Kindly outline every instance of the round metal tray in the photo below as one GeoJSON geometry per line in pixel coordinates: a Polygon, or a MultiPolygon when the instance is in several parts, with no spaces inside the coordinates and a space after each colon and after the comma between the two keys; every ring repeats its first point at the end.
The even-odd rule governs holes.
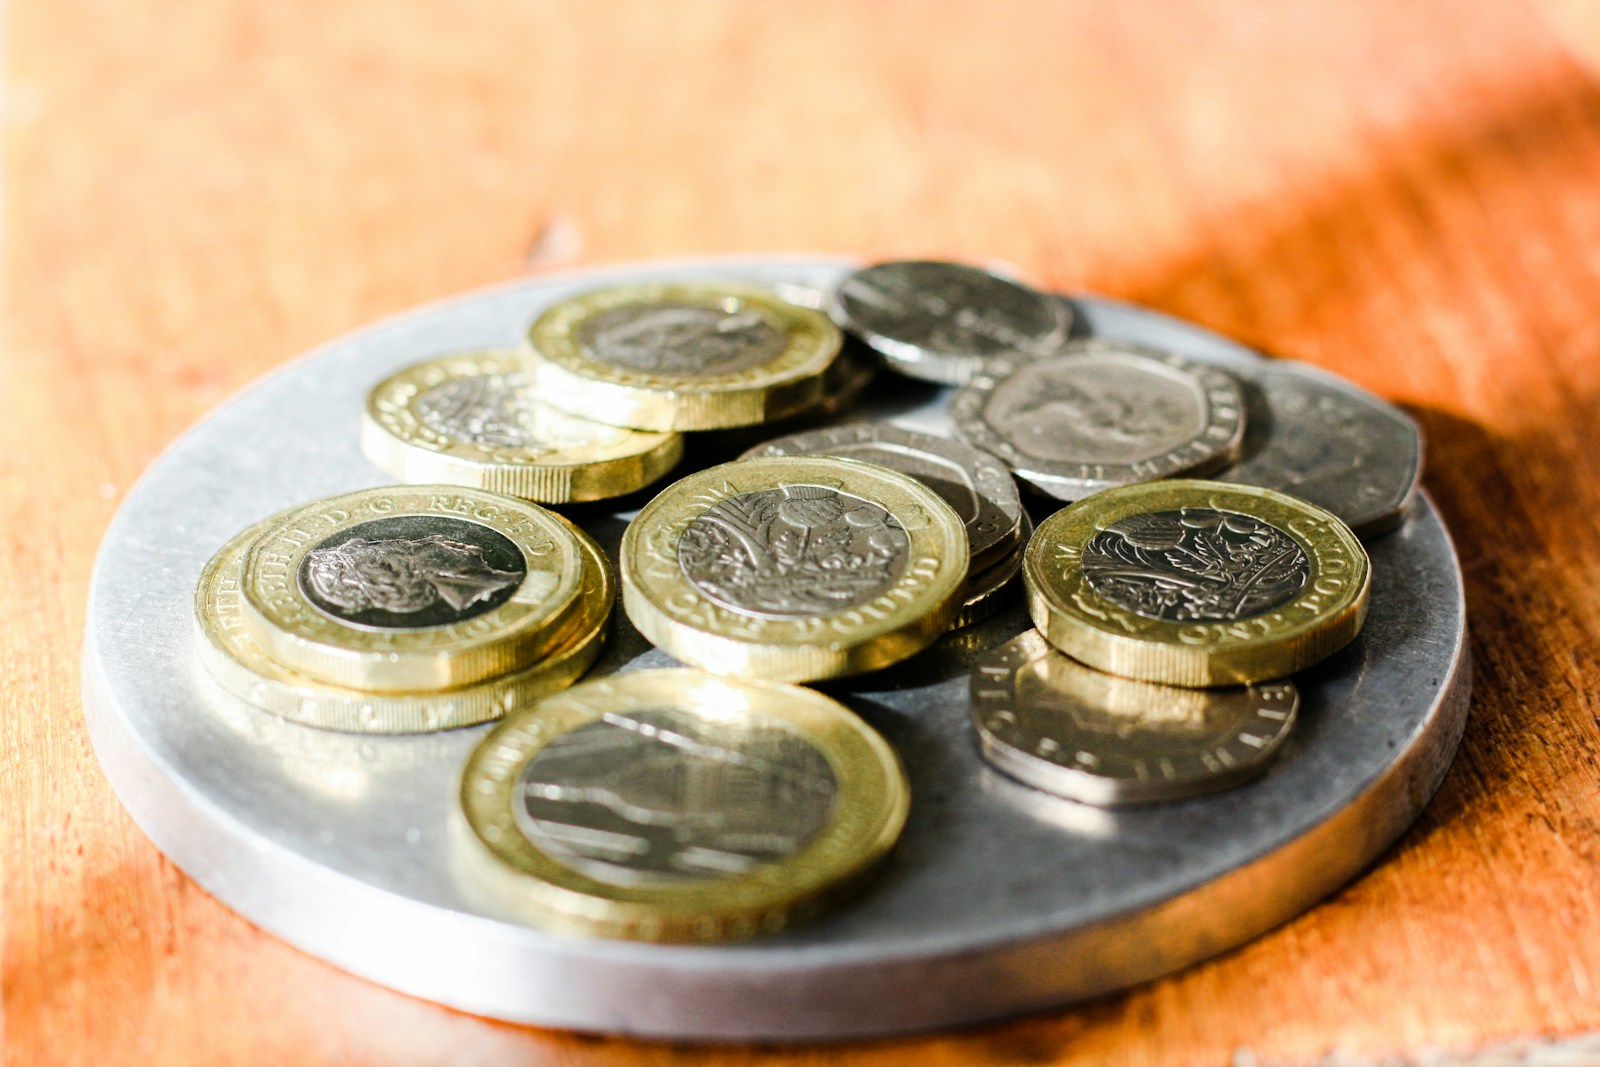
{"type": "MultiPolygon", "coordinates": [[[[882,875],[852,901],[789,933],[726,947],[667,946],[559,938],[508,920],[476,894],[453,816],[458,772],[485,727],[407,738],[341,735],[288,724],[220,693],[193,656],[191,596],[203,562],[238,530],[287,505],[388,480],[358,451],[358,420],[369,385],[402,366],[446,350],[514,344],[540,307],[582,289],[623,280],[723,276],[825,289],[848,265],[836,260],[769,259],[638,265],[521,282],[443,302],[379,324],[326,347],[252,387],[181,438],[131,491],[102,544],[91,589],[84,654],[84,703],[94,747],[119,797],[156,844],[203,887],[262,928],[336,965],[402,991],[486,1016],[541,1025],[686,1038],[836,1039],[956,1025],[1067,1003],[1156,977],[1226,950],[1295,916],[1357,874],[1403,831],[1438,786],[1461,735],[1469,689],[1461,575],[1448,535],[1425,496],[1401,529],[1370,544],[1375,576],[1369,623],[1354,645],[1298,679],[1305,699],[1296,735],[1262,779],[1216,796],[1113,813],[1054,798],[995,773],[982,763],[968,719],[968,670],[975,655],[1027,626],[1020,604],[889,671],[828,686],[890,740],[908,767],[914,802],[903,840],[882,875]]],[[[1260,357],[1196,327],[1112,301],[1077,299],[1087,332],[1165,347],[1226,364],[1260,357]]],[[[885,376],[869,411],[904,425],[942,430],[942,390],[885,376]]],[[[622,615],[598,673],[670,663],[635,634],[622,615]]],[[[627,514],[589,505],[568,511],[614,551],[627,514]]]]}

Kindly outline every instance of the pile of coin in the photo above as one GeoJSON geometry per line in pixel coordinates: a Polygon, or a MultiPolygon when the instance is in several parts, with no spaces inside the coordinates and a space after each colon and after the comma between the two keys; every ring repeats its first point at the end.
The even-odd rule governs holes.
{"type": "Polygon", "coordinates": [[[906,779],[891,748],[840,702],[798,685],[887,668],[992,615],[1024,589],[1032,631],[986,650],[970,681],[977,742],[991,765],[1028,784],[1092,805],[1169,801],[1237,784],[1262,771],[1290,735],[1300,700],[1291,678],[1356,638],[1365,615],[1371,568],[1360,542],[1399,525],[1420,475],[1421,435],[1405,414],[1329,374],[1280,360],[1227,369],[1170,352],[1088,337],[1070,301],[982,269],[940,262],[894,262],[852,272],[830,293],[768,290],[733,281],[613,286],[561,300],[536,315],[522,349],[445,354],[394,374],[371,390],[360,435],[368,457],[408,485],[309,503],[241,533],[210,562],[196,595],[204,658],[224,687],[254,704],[305,724],[348,730],[429,731],[502,718],[465,767],[460,794],[468,865],[507,909],[551,930],[654,940],[713,940],[772,932],[857,884],[891,849],[907,814],[906,779]],[[630,672],[579,683],[603,642],[615,593],[604,552],[572,523],[542,508],[630,496],[661,480],[688,456],[698,467],[636,505],[620,544],[620,598],[634,628],[690,670],[630,672]],[[948,427],[849,420],[858,396],[895,390],[896,374],[944,386],[948,427]]]}

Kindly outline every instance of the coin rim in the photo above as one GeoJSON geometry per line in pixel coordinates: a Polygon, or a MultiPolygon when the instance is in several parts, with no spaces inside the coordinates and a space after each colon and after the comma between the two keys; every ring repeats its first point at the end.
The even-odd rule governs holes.
{"type": "Polygon", "coordinates": [[[286,720],[313,727],[362,734],[415,734],[457,728],[497,719],[528,700],[560,690],[580,679],[604,649],[616,586],[603,550],[585,533],[580,540],[585,551],[582,611],[574,617],[567,640],[534,664],[508,674],[462,688],[423,693],[380,693],[333,685],[300,675],[272,659],[244,626],[241,581],[245,553],[275,519],[268,518],[235,536],[207,562],[196,588],[194,605],[199,658],[218,685],[232,696],[286,720]],[[239,598],[233,614],[219,606],[224,595],[239,598]],[[232,591],[222,587],[231,580],[232,591]]]}
{"type": "Polygon", "coordinates": [[[1329,656],[1355,637],[1365,619],[1371,582],[1370,561],[1358,538],[1332,513],[1283,493],[1247,485],[1195,480],[1171,480],[1112,488],[1062,509],[1040,523],[1025,552],[1024,575],[1030,618],[1052,645],[1083,663],[1119,675],[1180,686],[1203,687],[1252,683],[1282,677],[1329,656]],[[1136,615],[1097,593],[1082,575],[1081,551],[1093,535],[1129,515],[1205,506],[1250,515],[1275,526],[1302,547],[1313,570],[1302,592],[1271,611],[1240,621],[1252,634],[1218,632],[1227,624],[1182,623],[1136,615]],[[1328,573],[1328,559],[1341,552],[1348,557],[1352,573],[1346,579],[1328,573]],[[1341,582],[1340,589],[1321,592],[1317,587],[1325,580],[1341,582]],[[1197,628],[1210,631],[1209,638],[1182,636],[1197,628]],[[1288,620],[1288,614],[1307,611],[1305,619],[1288,620]],[[1312,523],[1311,534],[1298,528],[1312,523]]]}
{"type": "Polygon", "coordinates": [[[884,739],[838,701],[802,687],[745,679],[728,679],[689,669],[657,669],[624,673],[582,683],[512,715],[490,732],[471,753],[460,777],[459,805],[474,841],[494,865],[485,874],[504,900],[542,927],[563,933],[656,941],[712,941],[775,932],[825,899],[832,890],[847,888],[885,858],[902,831],[910,808],[909,786],[897,755],[884,739]],[[663,706],[707,717],[758,717],[807,740],[826,758],[838,786],[826,825],[798,852],[743,874],[691,882],[621,886],[595,879],[543,852],[519,830],[514,814],[517,786],[526,765],[551,741],[612,713],[663,706]]]}
{"type": "Polygon", "coordinates": [[[691,474],[664,489],[628,524],[621,541],[620,566],[624,610],[640,633],[674,658],[715,673],[790,682],[816,680],[878,669],[912,655],[944,633],[959,607],[969,559],[964,523],[937,493],[909,476],[877,465],[827,455],[739,459],[691,474]],[[874,621],[857,608],[797,620],[745,614],[713,601],[683,573],[677,550],[683,533],[701,514],[731,496],[795,485],[829,485],[879,505],[905,525],[909,508],[921,508],[930,520],[916,529],[906,528],[910,543],[906,571],[874,603],[904,588],[911,596],[874,621]],[[916,573],[919,559],[932,562],[931,573],[916,573]]]}
{"type": "MultiPolygon", "coordinates": [[[[1274,721],[1274,733],[1258,748],[1241,742],[1243,727],[1212,752],[1226,751],[1223,772],[1196,773],[1171,779],[1108,774],[1092,770],[1072,758],[1081,747],[1055,743],[1054,756],[1038,752],[1039,742],[1050,735],[1024,728],[1016,710],[1016,674],[1046,655],[1064,655],[1034,629],[987,651],[975,661],[970,680],[970,718],[988,764],[1029,786],[1083,803],[1109,807],[1179,800],[1232,788],[1263,773],[1292,735],[1302,698],[1292,679],[1282,679],[1244,688],[1261,695],[1253,704],[1259,719],[1259,708],[1270,706],[1271,690],[1287,690],[1287,709],[1283,719],[1274,721]],[[996,728],[991,719],[1005,713],[1012,719],[1009,729],[996,728]]],[[[1204,758],[1197,749],[1183,756],[1186,763],[1200,763],[1204,758]]]]}
{"type": "Polygon", "coordinates": [[[600,423],[550,408],[562,417],[623,436],[609,445],[585,445],[543,450],[473,444],[432,429],[419,416],[414,407],[428,392],[451,382],[495,375],[525,375],[526,389],[535,405],[551,407],[538,396],[525,357],[514,351],[490,350],[447,354],[414,364],[382,380],[368,393],[362,419],[361,447],[374,465],[409,483],[445,483],[495,491],[545,503],[582,502],[624,495],[658,480],[673,468],[683,455],[684,439],[677,433],[634,430],[600,423]]]}
{"type": "Polygon", "coordinates": [[[987,369],[950,396],[948,411],[951,423],[959,439],[1002,460],[1022,484],[1044,495],[1072,502],[1106,489],[1182,475],[1197,476],[1214,472],[1237,461],[1242,446],[1245,428],[1245,395],[1235,376],[1212,365],[1149,346],[1101,339],[1070,341],[1054,354],[1035,357],[993,357],[987,369]],[[995,389],[1013,375],[1040,362],[1112,355],[1152,361],[1194,377],[1204,405],[1202,430],[1160,456],[1123,463],[1089,463],[1047,462],[1026,456],[984,419],[983,408],[995,389]],[[1203,447],[1203,452],[1187,457],[1177,455],[1203,447]]]}
{"type": "Polygon", "coordinates": [[[581,609],[583,549],[577,528],[563,517],[519,498],[453,485],[400,485],[365,489],[327,497],[285,512],[248,549],[242,583],[245,626],[271,658],[302,674],[335,685],[384,692],[433,691],[463,686],[523,667],[555,647],[573,614],[581,609]],[[432,515],[476,522],[509,538],[529,561],[543,554],[533,536],[542,533],[563,556],[554,591],[534,606],[512,600],[462,623],[414,629],[381,629],[345,623],[316,608],[299,588],[298,571],[304,555],[331,535],[373,519],[432,515]],[[263,558],[274,541],[275,533],[302,523],[315,530],[302,544],[287,548],[283,596],[272,597],[263,587],[263,558]],[[468,502],[469,514],[437,505],[448,499],[468,502]],[[393,503],[386,511],[371,512],[371,502],[388,497],[393,503]],[[516,526],[503,520],[507,511],[521,521],[516,526]]]}
{"type": "Polygon", "coordinates": [[[526,358],[544,402],[580,417],[631,428],[656,431],[720,429],[769,421],[799,412],[824,398],[825,374],[842,347],[842,334],[826,314],[785,301],[769,289],[743,281],[637,283],[609,286],[564,299],[545,309],[528,329],[526,358]],[[653,374],[589,359],[575,339],[579,327],[596,313],[627,305],[668,300],[713,307],[731,299],[760,310],[767,322],[782,330],[786,339],[783,350],[769,361],[747,370],[717,377],[653,374]]]}

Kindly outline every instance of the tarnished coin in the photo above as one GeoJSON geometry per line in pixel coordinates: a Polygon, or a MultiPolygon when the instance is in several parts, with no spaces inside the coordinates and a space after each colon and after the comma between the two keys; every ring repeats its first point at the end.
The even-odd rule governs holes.
{"type": "Polygon", "coordinates": [[[748,451],[745,456],[831,455],[874,463],[907,473],[936,491],[965,522],[971,554],[970,570],[978,573],[1009,557],[1019,542],[1024,510],[1014,481],[1006,467],[993,457],[957,442],[880,423],[861,422],[798,433],[766,442],[748,451]]]}
{"type": "Polygon", "coordinates": [[[1112,489],[1059,511],[1040,524],[1026,551],[1024,574],[1032,620],[1054,646],[1086,664],[1115,674],[1175,685],[1203,687],[1242,684],[1286,676],[1332,654],[1356,636],[1366,615],[1371,565],[1358,539],[1336,516],[1305,502],[1268,489],[1212,482],[1180,480],[1112,489]]]}
{"type": "Polygon", "coordinates": [[[1176,355],[1120,342],[1084,341],[1065,345],[1061,355],[1036,359],[991,359],[988,369],[952,396],[949,415],[961,439],[1004,460],[1020,482],[1048,496],[1071,502],[1110,487],[1220,469],[1238,457],[1244,430],[1243,396],[1238,382],[1224,372],[1176,355]]]}
{"type": "Polygon", "coordinates": [[[631,672],[581,684],[508,718],[479,744],[464,770],[459,798],[482,862],[473,869],[496,896],[533,923],[561,932],[652,941],[715,941],[775,932],[853,887],[889,852],[905,823],[909,798],[905,777],[890,746],[848,709],[823,695],[799,687],[723,679],[687,669],[631,672]]]}
{"type": "Polygon", "coordinates": [[[1398,526],[1416,493],[1422,466],[1422,434],[1415,421],[1401,410],[1349,382],[1305,363],[1265,362],[1237,371],[1246,391],[1247,423],[1241,462],[1213,476],[1216,480],[1268,487],[1305,499],[1335,514],[1362,537],[1376,536],[1398,526]]]}
{"type": "Polygon", "coordinates": [[[562,517],[515,498],[452,486],[395,486],[330,497],[281,515],[248,549],[242,579],[245,627],[268,656],[291,670],[335,685],[382,692],[411,692],[456,688],[523,667],[559,646],[580,603],[584,577],[584,536],[562,517]]]}
{"type": "Polygon", "coordinates": [[[1054,649],[1035,629],[989,651],[976,663],[971,682],[971,714],[985,758],[996,768],[1032,786],[1085,803],[1110,806],[1185,798],[1234,786],[1261,773],[1291,733],[1300,700],[1292,681],[1209,690],[1185,689],[1118,677],[1088,668],[1054,649]]]}
{"type": "Polygon", "coordinates": [[[969,559],[964,524],[938,494],[910,476],[878,466],[834,457],[779,457],[738,460],[693,474],[664,489],[627,527],[621,546],[622,604],[639,632],[675,658],[720,674],[788,681],[810,681],[877,669],[913,654],[944,632],[959,606],[969,559]]]}
{"type": "Polygon", "coordinates": [[[826,315],[784,301],[768,290],[738,282],[698,283],[683,282],[616,286],[580,295],[551,306],[532,324],[530,366],[542,401],[579,417],[644,430],[704,430],[764,423],[802,410],[824,397],[824,375],[840,350],[842,336],[826,315]]]}
{"type": "Polygon", "coordinates": [[[578,534],[584,557],[579,607],[562,642],[530,666],[470,686],[434,692],[379,693],[321,683],[292,671],[271,659],[247,627],[240,582],[247,549],[277,521],[270,518],[235,537],[206,565],[197,588],[195,606],[201,660],[222,688],[250,704],[290,720],[317,727],[358,733],[411,733],[448,729],[494,720],[534,699],[563,689],[578,680],[592,664],[603,647],[615,592],[610,566],[599,546],[586,535],[578,534]]]}
{"type": "Polygon", "coordinates": [[[964,384],[981,371],[991,357],[1052,353],[1068,335],[1071,311],[1060,299],[978,268],[953,263],[930,261],[898,261],[874,265],[852,273],[842,281],[832,296],[829,309],[836,322],[872,346],[890,367],[906,375],[950,385],[964,384]]]}
{"type": "Polygon", "coordinates": [[[376,465],[406,482],[464,484],[551,504],[595,500],[626,494],[658,480],[680,460],[684,443],[680,434],[636,431],[574,417],[542,403],[522,354],[491,351],[453,354],[414,365],[384,380],[369,393],[360,436],[363,450],[376,465]]]}

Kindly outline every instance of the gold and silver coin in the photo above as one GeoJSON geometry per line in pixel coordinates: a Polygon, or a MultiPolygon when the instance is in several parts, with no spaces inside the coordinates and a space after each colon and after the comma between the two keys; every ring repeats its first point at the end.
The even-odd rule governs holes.
{"type": "Polygon", "coordinates": [[[990,455],[954,441],[877,422],[860,422],[789,435],[767,442],[746,452],[745,458],[762,456],[829,455],[875,463],[910,475],[936,491],[965,522],[971,554],[970,572],[978,573],[1010,558],[1020,541],[1024,510],[1014,481],[1005,465],[990,455]]]}
{"type": "Polygon", "coordinates": [[[364,452],[378,466],[401,480],[416,483],[446,483],[488,489],[546,503],[588,501],[624,495],[658,480],[677,463],[683,452],[683,437],[673,432],[646,432],[611,426],[563,413],[541,401],[523,356],[513,352],[486,351],[448,355],[414,365],[382,381],[368,396],[361,439],[364,452]]]}
{"type": "Polygon", "coordinates": [[[1357,636],[1366,615],[1371,565],[1358,539],[1337,517],[1308,503],[1271,490],[1213,482],[1178,480],[1109,490],[1058,512],[1040,524],[1026,550],[1024,573],[1031,618],[1052,645],[1087,665],[1116,674],[1174,685],[1202,687],[1244,684],[1286,676],[1329,656],[1357,636]]]}
{"type": "Polygon", "coordinates": [[[1107,488],[1185,474],[1201,474],[1225,467],[1239,456],[1244,430],[1243,394],[1237,381],[1224,372],[1174,354],[1118,342],[1086,341],[1067,344],[1058,356],[1032,359],[995,358],[950,400],[950,417],[961,439],[1004,460],[1020,482],[1045,495],[1071,502],[1107,488]]]}
{"type": "Polygon", "coordinates": [[[492,894],[538,925],[569,934],[680,942],[728,940],[775,932],[857,885],[888,853],[903,828],[909,805],[908,787],[895,754],[883,739],[837,701],[801,687],[718,678],[692,669],[625,673],[581,684],[514,714],[487,736],[472,755],[462,776],[460,800],[476,854],[485,861],[467,868],[492,894]]]}
{"type": "Polygon", "coordinates": [[[910,656],[943,633],[960,607],[969,556],[964,523],[936,492],[909,476],[880,466],[832,457],[775,457],[740,460],[700,471],[671,485],[640,511],[624,533],[620,561],[624,608],[642,635],[679,660],[719,674],[787,681],[809,681],[874,670],[910,656]]]}
{"type": "Polygon", "coordinates": [[[579,679],[602,650],[615,593],[610,566],[598,545],[585,535],[580,540],[584,553],[581,604],[565,641],[531,665],[464,688],[412,693],[380,693],[332,685],[300,675],[271,659],[246,624],[241,582],[246,550],[277,521],[270,518],[235,537],[206,564],[196,591],[195,607],[201,660],[223,689],[250,704],[286,719],[316,727],[359,733],[411,733],[448,729],[494,720],[531,700],[561,690],[579,679]]]}
{"type": "Polygon", "coordinates": [[[840,283],[830,300],[830,311],[839,324],[877,351],[889,367],[905,375],[949,385],[961,385],[986,369],[990,358],[1051,353],[1065,340],[1070,326],[1070,311],[1060,299],[984,270],[955,263],[931,261],[884,262],[853,272],[840,283]]]}
{"type": "Polygon", "coordinates": [[[526,666],[561,645],[582,605],[587,536],[558,515],[516,498],[452,486],[395,486],[333,496],[279,516],[247,551],[241,582],[245,627],[267,656],[295,672],[339,686],[382,692],[409,692],[457,688],[526,666]]]}
{"type": "Polygon", "coordinates": [[[971,680],[971,715],[985,758],[996,768],[1034,787],[1089,804],[1112,806],[1186,798],[1235,786],[1261,773],[1291,734],[1300,698],[1290,681],[1221,689],[1184,689],[1114,676],[1087,667],[1054,649],[1037,631],[1031,630],[978,659],[971,680]]]}
{"type": "Polygon", "coordinates": [[[826,315],[784,301],[768,290],[742,283],[684,283],[622,285],[583,294],[551,306],[532,325],[530,367],[542,400],[568,413],[618,426],[654,431],[719,429],[771,421],[805,409],[824,397],[825,374],[839,352],[842,336],[826,315]]]}
{"type": "Polygon", "coordinates": [[[1398,527],[1417,491],[1422,467],[1422,434],[1416,422],[1403,411],[1349,382],[1305,363],[1266,360],[1256,366],[1235,371],[1245,388],[1248,414],[1241,461],[1213,476],[1216,480],[1262,486],[1305,499],[1335,514],[1363,538],[1378,535],[1398,527]]]}

